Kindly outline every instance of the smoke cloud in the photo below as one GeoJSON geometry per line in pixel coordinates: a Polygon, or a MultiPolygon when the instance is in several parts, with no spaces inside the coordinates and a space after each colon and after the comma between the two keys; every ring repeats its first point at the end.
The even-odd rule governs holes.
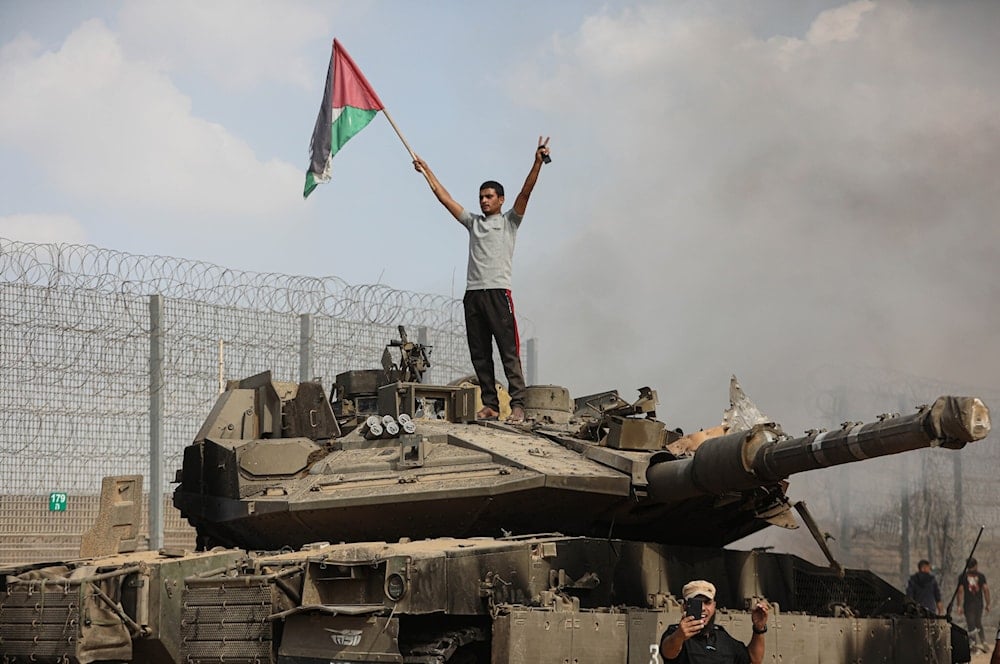
{"type": "MultiPolygon", "coordinates": [[[[519,306],[540,333],[541,380],[566,383],[575,394],[618,386],[627,398],[642,384],[659,388],[663,418],[688,430],[716,424],[726,404],[727,378],[734,372],[762,409],[792,429],[816,426],[813,393],[825,387],[817,367],[849,365],[883,368],[970,386],[996,386],[1000,288],[1000,225],[1000,79],[995,27],[1000,24],[1000,5],[986,4],[877,3],[864,0],[819,13],[803,35],[760,34],[750,23],[714,15],[680,15],[659,4],[590,17],[574,32],[544,45],[545,72],[534,63],[511,76],[513,93],[560,121],[552,140],[554,161],[541,180],[576,180],[572,199],[532,203],[537,227],[523,227],[516,265],[519,306]]],[[[849,413],[856,419],[869,419],[875,412],[849,413]]]]}

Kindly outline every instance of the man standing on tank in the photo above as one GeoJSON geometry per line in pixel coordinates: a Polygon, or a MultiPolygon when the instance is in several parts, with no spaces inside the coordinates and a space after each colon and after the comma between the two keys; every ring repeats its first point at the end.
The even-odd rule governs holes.
{"type": "Polygon", "coordinates": [[[990,593],[985,575],[978,571],[977,560],[970,557],[965,572],[959,576],[958,583],[957,605],[959,616],[964,612],[967,630],[971,639],[984,653],[988,650],[985,644],[985,634],[982,623],[982,617],[984,610],[988,613],[991,607],[990,593]]]}
{"type": "Polygon", "coordinates": [[[532,166],[513,207],[506,212],[500,211],[504,200],[504,187],[496,181],[487,181],[480,186],[479,199],[482,214],[474,214],[455,201],[423,160],[418,157],[413,161],[415,169],[425,175],[433,193],[442,204],[469,232],[469,251],[466,292],[463,299],[468,343],[472,362],[481,390],[483,407],[475,416],[482,421],[498,419],[500,407],[496,388],[492,346],[495,338],[506,376],[511,400],[511,414],[507,421],[511,423],[522,423],[525,417],[524,408],[525,383],[520,358],[519,338],[511,295],[511,267],[516,235],[543,163],[549,159],[548,138],[539,137],[532,166]]]}

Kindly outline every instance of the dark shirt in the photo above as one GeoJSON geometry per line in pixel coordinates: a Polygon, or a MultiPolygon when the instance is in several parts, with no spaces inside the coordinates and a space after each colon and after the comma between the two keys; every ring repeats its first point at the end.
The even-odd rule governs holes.
{"type": "MultiPolygon", "coordinates": [[[[750,664],[750,658],[746,645],[730,636],[723,627],[713,624],[707,627],[699,634],[685,641],[677,658],[671,659],[664,657],[664,662],[676,662],[680,664],[750,664]]],[[[663,638],[668,636],[678,629],[679,625],[673,624],[667,628],[663,638]]]]}
{"type": "Polygon", "coordinates": [[[983,603],[983,587],[987,582],[985,575],[979,572],[967,572],[960,575],[958,581],[961,585],[963,589],[963,605],[979,605],[983,603]]]}
{"type": "Polygon", "coordinates": [[[907,586],[906,592],[907,596],[925,607],[933,613],[937,613],[937,603],[941,601],[941,595],[939,586],[933,574],[925,572],[917,572],[910,577],[907,586]]]}

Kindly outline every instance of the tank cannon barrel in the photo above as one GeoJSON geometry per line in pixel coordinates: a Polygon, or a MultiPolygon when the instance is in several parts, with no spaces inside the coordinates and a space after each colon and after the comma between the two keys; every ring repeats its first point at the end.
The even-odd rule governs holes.
{"type": "Polygon", "coordinates": [[[675,459],[665,452],[653,458],[647,472],[649,495],[656,502],[671,502],[701,495],[714,495],[771,484],[794,474],[923,448],[939,446],[955,449],[986,437],[990,430],[990,411],[979,398],[944,396],[912,415],[888,417],[869,423],[847,423],[841,430],[816,433],[797,438],[783,438],[778,428],[772,425],[758,425],[749,430],[731,433],[705,441],[690,458],[675,459]]]}

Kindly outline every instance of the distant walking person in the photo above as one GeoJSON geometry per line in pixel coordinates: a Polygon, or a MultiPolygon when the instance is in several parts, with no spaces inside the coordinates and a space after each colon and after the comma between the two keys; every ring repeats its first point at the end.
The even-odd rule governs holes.
{"type": "Polygon", "coordinates": [[[519,338],[511,293],[511,268],[516,236],[543,162],[548,161],[548,139],[540,136],[530,171],[511,209],[501,212],[504,201],[504,187],[496,181],[487,181],[480,186],[479,201],[482,214],[472,213],[454,200],[423,160],[418,157],[413,162],[416,170],[425,174],[433,193],[446,209],[469,231],[469,249],[466,292],[463,301],[469,350],[481,391],[483,407],[477,414],[477,420],[496,420],[500,409],[493,362],[493,342],[495,338],[506,376],[511,400],[509,423],[524,423],[525,384],[520,358],[519,338]]]}
{"type": "Polygon", "coordinates": [[[959,616],[964,612],[967,629],[972,640],[985,653],[988,649],[985,643],[985,634],[982,621],[983,612],[989,613],[991,606],[990,593],[985,574],[978,571],[976,558],[970,558],[965,572],[959,576],[957,602],[959,616]]]}
{"type": "Polygon", "coordinates": [[[941,593],[936,577],[932,573],[931,562],[921,559],[918,563],[918,571],[909,577],[906,590],[906,595],[936,615],[943,615],[941,593]]]}

